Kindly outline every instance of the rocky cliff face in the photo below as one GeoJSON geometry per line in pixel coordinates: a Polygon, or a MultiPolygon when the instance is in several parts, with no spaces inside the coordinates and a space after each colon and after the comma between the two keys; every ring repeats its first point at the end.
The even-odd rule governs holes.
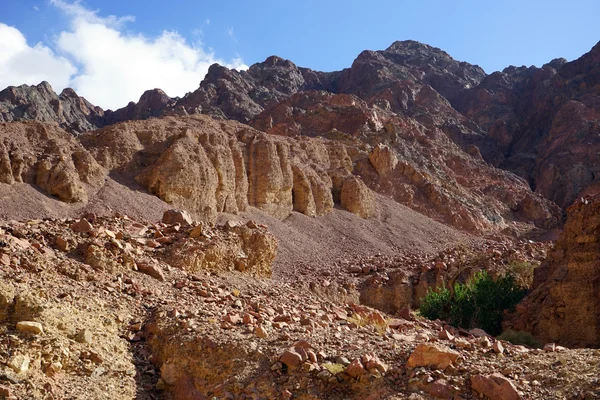
{"type": "Polygon", "coordinates": [[[45,124],[34,122],[24,123],[0,123],[0,183],[8,184],[21,183],[34,184],[45,190],[48,194],[66,202],[86,202],[90,195],[103,184],[106,172],[74,137],[55,125],[45,124]]]}
{"type": "Polygon", "coordinates": [[[565,228],[548,259],[536,270],[532,292],[518,307],[507,326],[517,329],[531,332],[545,342],[555,342],[562,345],[580,347],[596,347],[600,345],[600,270],[598,266],[598,251],[600,240],[600,196],[596,195],[580,199],[568,209],[568,216],[565,228]]]}
{"type": "Polygon", "coordinates": [[[410,81],[416,82],[430,86],[452,103],[465,90],[477,85],[487,75],[480,67],[455,60],[442,50],[414,41],[396,41],[384,51],[363,51],[353,63],[350,69],[344,71],[339,80],[338,88],[340,92],[357,94],[362,97],[366,98],[391,87],[396,83],[410,81]]]}
{"type": "Polygon", "coordinates": [[[217,64],[212,65],[204,79],[197,90],[178,101],[177,105],[190,114],[199,112],[207,114],[222,116],[242,122],[247,122],[262,111],[265,107],[273,105],[300,91],[314,89],[334,91],[335,79],[339,74],[338,72],[328,73],[319,72],[304,68],[300,68],[290,61],[282,59],[276,56],[271,56],[261,63],[254,64],[246,71],[230,70],[217,64]]]}
{"type": "Polygon", "coordinates": [[[66,89],[58,96],[47,82],[43,82],[36,86],[23,85],[18,87],[8,87],[0,92],[0,122],[20,121],[31,120],[42,122],[54,122],[70,132],[76,134],[95,129],[104,125],[103,119],[104,113],[102,109],[94,106],[85,99],[79,96],[71,89],[66,89]]]}
{"type": "Polygon", "coordinates": [[[320,136],[345,144],[352,159],[354,173],[360,176],[370,188],[435,219],[468,231],[496,230],[506,228],[509,221],[533,221],[540,227],[548,228],[557,226],[561,217],[559,208],[530,191],[526,183],[510,173],[491,167],[482,160],[477,148],[472,145],[463,150],[444,129],[403,116],[376,105],[371,106],[357,96],[344,94],[333,94],[321,91],[307,91],[296,94],[261,113],[249,123],[255,127],[273,135],[293,137],[320,136]]]}
{"type": "MultiPolygon", "coordinates": [[[[243,72],[213,65],[197,90],[180,99],[171,98],[159,89],[146,91],[137,102],[115,111],[102,111],[68,89],[57,97],[46,82],[34,87],[9,88],[0,93],[0,119],[7,121],[32,119],[45,122],[54,121],[69,132],[78,134],[121,122],[171,115],[207,114],[223,119],[234,119],[279,136],[323,136],[350,145],[354,174],[363,175],[368,186],[428,215],[468,230],[478,230],[505,220],[518,219],[534,220],[540,226],[551,227],[560,216],[556,209],[530,193],[524,183],[513,176],[484,166],[480,159],[521,176],[535,191],[565,208],[586,188],[593,191],[596,184],[599,122],[597,77],[599,45],[580,59],[568,64],[560,58],[540,68],[511,67],[488,76],[479,67],[455,60],[439,49],[412,41],[396,42],[384,51],[366,51],[360,54],[349,69],[337,72],[324,73],[298,67],[292,62],[273,56],[243,72]],[[382,174],[381,166],[363,162],[369,158],[377,165],[379,156],[367,154],[380,143],[390,148],[399,162],[382,174]]],[[[293,187],[297,193],[309,187],[314,194],[306,198],[279,194],[269,188],[268,201],[248,186],[251,201],[279,216],[286,214],[272,204],[292,204],[311,215],[323,214],[332,201],[321,193],[323,187],[333,187],[333,202],[340,202],[341,187],[339,174],[307,173],[292,165],[275,178],[277,187],[293,187]]],[[[142,180],[154,193],[162,193],[168,179],[148,172],[142,180]]],[[[176,170],[181,151],[181,144],[162,160],[176,170]]],[[[201,214],[214,215],[214,210],[234,209],[222,199],[201,214]]],[[[275,160],[285,158],[287,144],[278,143],[275,160]]],[[[212,172],[206,178],[211,187],[220,184],[212,172]]]]}
{"type": "Polygon", "coordinates": [[[233,121],[219,121],[203,115],[196,116],[135,121],[115,125],[81,136],[81,142],[107,171],[127,179],[134,179],[166,202],[189,210],[202,220],[214,222],[219,212],[235,213],[246,210],[249,204],[277,218],[284,219],[294,210],[310,216],[327,214],[336,203],[364,217],[374,215],[374,201],[369,189],[356,177],[351,180],[353,165],[345,146],[330,140],[311,138],[288,138],[269,135],[233,121]]]}
{"type": "Polygon", "coordinates": [[[600,42],[591,51],[575,61],[568,63],[563,59],[557,59],[539,68],[511,67],[486,77],[479,86],[468,91],[457,103],[456,108],[481,126],[498,145],[499,152],[493,154],[485,153],[484,157],[503,168],[510,170],[526,178],[536,191],[565,208],[575,200],[580,192],[591,186],[597,186],[598,146],[598,135],[600,123],[600,108],[598,82],[600,51],[600,42]]]}
{"type": "Polygon", "coordinates": [[[378,216],[374,190],[435,219],[467,231],[496,231],[511,227],[511,221],[532,222],[543,228],[551,228],[559,224],[560,212],[552,204],[531,193],[523,182],[510,174],[494,168],[464,152],[440,130],[431,130],[407,118],[399,118],[384,109],[372,108],[355,96],[312,91],[298,94],[262,113],[252,122],[266,133],[233,121],[221,121],[202,115],[132,121],[116,124],[75,138],[56,126],[30,122],[3,125],[0,152],[0,179],[5,183],[23,182],[39,186],[51,195],[68,202],[84,202],[103,185],[108,174],[127,184],[139,185],[169,204],[189,210],[200,220],[215,222],[218,213],[241,213],[250,205],[282,220],[295,211],[311,216],[327,214],[336,204],[364,218],[378,216]],[[288,110],[297,110],[299,117],[289,116],[288,110]]]}

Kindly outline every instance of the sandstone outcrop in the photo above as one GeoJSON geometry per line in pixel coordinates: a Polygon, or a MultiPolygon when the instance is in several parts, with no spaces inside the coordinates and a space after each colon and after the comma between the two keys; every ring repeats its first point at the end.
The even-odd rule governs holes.
{"type": "MultiPolygon", "coordinates": [[[[464,230],[476,231],[505,229],[510,221],[530,221],[543,228],[549,228],[560,225],[562,214],[556,205],[531,192],[526,182],[512,174],[489,166],[470,147],[463,149],[455,139],[461,137],[460,133],[447,133],[445,129],[431,126],[431,121],[416,122],[412,117],[403,117],[376,104],[372,105],[353,95],[335,94],[319,91],[309,91],[295,94],[278,104],[263,111],[249,123],[256,128],[277,136],[298,137],[323,137],[344,144],[353,162],[353,170],[371,190],[391,197],[398,202],[433,218],[464,230]]],[[[340,179],[334,179],[334,186],[341,188],[340,179]]],[[[334,200],[341,191],[335,190],[334,200]]]]}
{"type": "Polygon", "coordinates": [[[254,130],[236,122],[215,120],[207,116],[196,116],[147,120],[118,124],[82,136],[81,141],[104,168],[126,179],[134,179],[166,202],[194,213],[198,219],[214,223],[219,212],[236,213],[246,210],[249,204],[279,219],[287,217],[293,210],[312,216],[326,214],[333,208],[335,199],[347,206],[348,210],[366,218],[373,215],[373,196],[364,184],[343,183],[352,173],[352,163],[345,146],[324,139],[292,138],[279,137],[254,130]]]}
{"type": "Polygon", "coordinates": [[[352,176],[343,181],[341,195],[341,204],[343,208],[360,216],[363,218],[368,218],[374,216],[376,212],[375,200],[373,194],[360,178],[352,176]]]}
{"type": "MultiPolygon", "coordinates": [[[[231,70],[214,64],[197,90],[180,99],[170,97],[159,89],[146,91],[137,102],[115,111],[102,111],[67,88],[57,96],[46,82],[33,86],[9,87],[0,93],[0,121],[34,120],[57,123],[69,132],[77,134],[120,122],[169,115],[184,115],[202,113],[252,124],[259,129],[288,136],[299,134],[318,135],[335,130],[355,135],[373,129],[381,123],[381,113],[375,106],[417,123],[430,130],[439,130],[467,153],[523,177],[534,190],[565,209],[587,188],[596,184],[598,106],[597,65],[600,44],[579,59],[569,63],[562,59],[553,60],[541,67],[512,67],[487,75],[477,66],[455,60],[442,50],[413,41],[397,41],[383,51],[363,51],[347,70],[326,73],[298,67],[290,61],[272,56],[244,71],[231,70]],[[338,113],[338,119],[325,115],[313,104],[329,102],[328,113],[338,113]],[[361,108],[358,97],[369,105],[369,113],[353,112],[351,106],[361,108]],[[321,91],[320,100],[316,101],[314,91],[321,91]],[[561,150],[566,147],[573,150],[567,153],[561,150]]],[[[467,226],[477,225],[469,216],[457,215],[458,223],[467,226]]]]}
{"type": "Polygon", "coordinates": [[[0,182],[5,184],[24,183],[36,185],[45,190],[48,194],[66,202],[86,202],[90,193],[98,189],[104,182],[106,172],[75,138],[55,125],[32,122],[23,123],[0,123],[0,182]]]}
{"type": "Polygon", "coordinates": [[[547,260],[536,270],[532,292],[523,301],[507,323],[507,327],[530,332],[545,343],[556,343],[566,346],[595,347],[600,345],[600,309],[598,282],[600,278],[600,270],[597,264],[600,221],[600,197],[595,195],[585,197],[579,200],[568,209],[568,215],[564,230],[557,241],[554,249],[549,255],[547,260]]]}

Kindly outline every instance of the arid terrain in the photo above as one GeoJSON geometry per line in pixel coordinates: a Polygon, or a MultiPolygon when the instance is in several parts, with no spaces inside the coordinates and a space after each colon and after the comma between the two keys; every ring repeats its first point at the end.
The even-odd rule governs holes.
{"type": "Polygon", "coordinates": [[[478,66],[455,60],[441,49],[405,40],[380,51],[362,51],[348,69],[331,72],[313,71],[273,55],[241,72],[214,64],[196,90],[176,99],[159,89],[147,90],[138,101],[118,110],[102,110],[68,88],[58,95],[47,82],[0,90],[0,399],[596,399],[600,399],[600,196],[600,43],[575,61],[551,60],[541,67],[510,67],[488,75],[478,66]],[[428,291],[468,281],[482,270],[494,278],[510,274],[528,295],[504,316],[503,334],[495,338],[482,330],[453,327],[446,321],[424,319],[418,309],[428,291]],[[506,339],[511,331],[532,338],[528,346],[506,339]]]}

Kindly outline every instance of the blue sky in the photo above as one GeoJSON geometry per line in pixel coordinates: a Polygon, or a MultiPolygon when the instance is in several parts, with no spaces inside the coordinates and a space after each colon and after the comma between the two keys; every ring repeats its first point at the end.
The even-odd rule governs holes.
{"type": "Polygon", "coordinates": [[[45,75],[58,92],[65,86],[72,86],[96,105],[113,108],[124,106],[130,100],[138,100],[143,88],[163,87],[171,97],[196,89],[209,63],[216,62],[239,68],[261,61],[273,54],[290,59],[298,65],[325,71],[337,70],[350,66],[354,58],[364,49],[384,49],[396,40],[412,39],[442,48],[456,59],[480,65],[489,73],[511,65],[541,65],[558,56],[573,60],[586,52],[600,39],[600,0],[547,1],[507,0],[493,2],[460,0],[450,1],[316,1],[310,0],[292,1],[108,0],[85,0],[75,3],[71,0],[0,0],[0,24],[4,24],[4,31],[0,30],[0,86],[33,83],[45,75]],[[24,36],[27,46],[3,51],[6,62],[2,62],[2,42],[20,41],[24,36]],[[7,55],[19,51],[19,61],[6,61],[7,55]]]}

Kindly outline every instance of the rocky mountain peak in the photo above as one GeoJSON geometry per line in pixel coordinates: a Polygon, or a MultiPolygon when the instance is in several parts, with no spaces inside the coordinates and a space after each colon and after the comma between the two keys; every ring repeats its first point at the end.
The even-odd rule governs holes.
{"type": "Polygon", "coordinates": [[[549,67],[553,68],[556,70],[557,70],[569,61],[565,60],[567,59],[560,57],[562,58],[556,58],[551,61],[548,63],[544,64],[542,68],[549,67]]]}
{"type": "Polygon", "coordinates": [[[285,59],[282,58],[275,55],[272,55],[267,58],[262,64],[272,66],[282,66],[288,68],[297,68],[295,64],[289,60],[285,59]]]}
{"type": "Polygon", "coordinates": [[[16,87],[9,87],[0,92],[0,121],[8,122],[12,121],[33,120],[41,122],[55,122],[72,133],[76,134],[95,129],[102,125],[103,115],[103,109],[94,106],[85,99],[79,96],[71,89],[64,89],[60,96],[56,94],[48,82],[44,81],[37,85],[23,85],[16,87]]]}

